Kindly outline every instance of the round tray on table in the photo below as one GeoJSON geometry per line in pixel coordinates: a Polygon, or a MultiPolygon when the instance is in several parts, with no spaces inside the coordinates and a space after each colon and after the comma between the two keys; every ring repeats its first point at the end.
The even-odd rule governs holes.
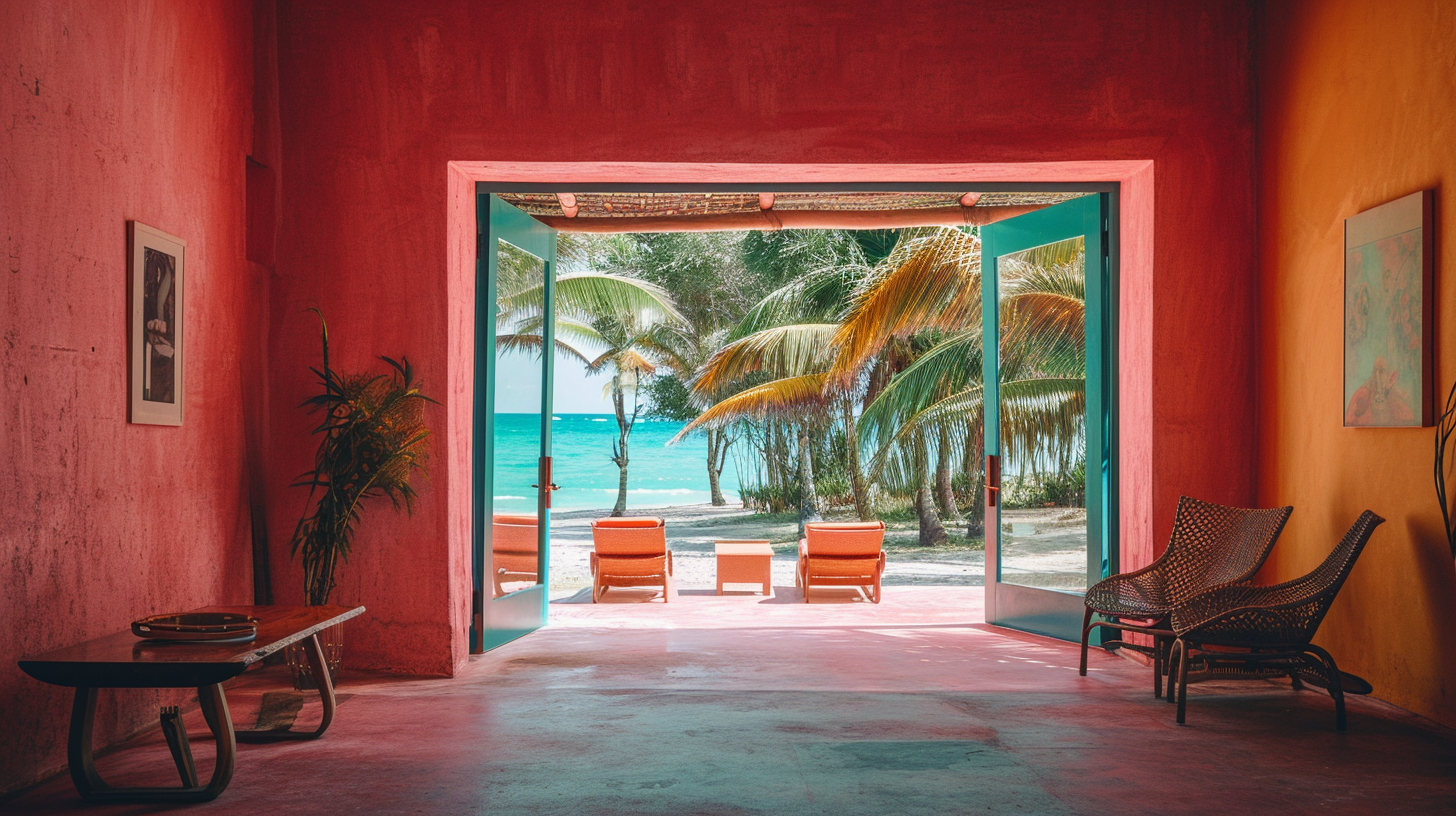
{"type": "Polygon", "coordinates": [[[258,620],[250,616],[234,613],[188,612],[154,615],[132,622],[131,629],[136,636],[151,640],[178,642],[248,642],[256,637],[258,620]]]}

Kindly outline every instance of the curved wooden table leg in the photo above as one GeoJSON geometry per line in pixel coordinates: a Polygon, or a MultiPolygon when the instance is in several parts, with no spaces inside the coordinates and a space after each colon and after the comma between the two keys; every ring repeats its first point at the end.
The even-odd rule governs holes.
{"type": "Polygon", "coordinates": [[[71,776],[82,798],[92,802],[123,802],[191,803],[212,801],[228,786],[234,771],[236,748],[230,715],[221,684],[198,688],[200,704],[216,738],[217,758],[211,778],[206,786],[167,788],[143,787],[117,788],[106,785],[94,766],[92,741],[97,689],[77,687],[69,734],[68,755],[71,776]]]}
{"type": "Polygon", "coordinates": [[[330,725],[335,713],[337,704],[332,679],[316,633],[302,642],[312,675],[316,680],[323,709],[321,721],[316,729],[305,732],[240,730],[235,733],[237,741],[247,743],[262,743],[293,740],[308,740],[315,739],[323,735],[330,725]]]}

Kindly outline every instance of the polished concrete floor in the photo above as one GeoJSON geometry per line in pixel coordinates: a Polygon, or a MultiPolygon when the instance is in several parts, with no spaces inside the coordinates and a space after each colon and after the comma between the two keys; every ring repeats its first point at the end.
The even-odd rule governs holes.
{"type": "MultiPolygon", "coordinates": [[[[412,680],[345,672],[340,691],[348,694],[329,733],[318,742],[240,746],[237,773],[220,800],[191,808],[205,813],[643,814],[1138,814],[1323,813],[1384,814],[1456,812],[1456,743],[1446,734],[1377,701],[1352,700],[1348,734],[1336,734],[1329,697],[1274,682],[1197,684],[1191,691],[1188,726],[1175,725],[1172,707],[1151,695],[1149,669],[1103,652],[1094,653],[1089,677],[1078,677],[1076,646],[981,625],[980,588],[899,587],[877,607],[831,590],[806,606],[793,588],[778,588],[776,598],[680,593],[669,605],[626,590],[606,604],[554,603],[551,627],[473,660],[455,679],[412,680]]],[[[154,733],[102,758],[99,765],[112,784],[175,784],[164,746],[154,733]]],[[[83,806],[64,776],[0,806],[5,813],[147,813],[162,808],[83,806]]],[[[254,722],[262,692],[282,677],[272,668],[246,678],[230,695],[240,727],[254,722]]],[[[212,752],[196,713],[189,721],[199,759],[212,752]]],[[[318,715],[313,702],[298,713],[297,728],[318,715]]]]}

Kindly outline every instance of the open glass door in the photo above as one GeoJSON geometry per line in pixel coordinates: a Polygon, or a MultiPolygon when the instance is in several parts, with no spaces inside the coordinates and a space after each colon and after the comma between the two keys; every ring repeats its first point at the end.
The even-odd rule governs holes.
{"type": "Polygon", "coordinates": [[[987,622],[1071,640],[1079,640],[1085,589],[1117,569],[1114,439],[1115,325],[1110,281],[1108,195],[1101,192],[982,227],[983,348],[1000,350],[984,356],[986,481],[986,616],[987,622]]]}
{"type": "Polygon", "coordinates": [[[475,413],[473,431],[473,608],[471,641],[474,651],[488,650],[542,627],[546,619],[549,579],[549,513],[551,489],[551,429],[553,352],[553,298],[556,257],[556,232],[491,194],[478,195],[477,298],[475,336],[475,413]]]}

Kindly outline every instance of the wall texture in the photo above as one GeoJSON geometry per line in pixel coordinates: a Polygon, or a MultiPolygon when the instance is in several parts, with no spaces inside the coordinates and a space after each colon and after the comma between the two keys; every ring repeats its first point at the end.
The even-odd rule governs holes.
{"type": "MultiPolygon", "coordinates": [[[[319,0],[280,3],[278,18],[280,113],[285,174],[268,344],[272,362],[268,448],[275,456],[268,491],[269,536],[278,598],[299,598],[297,568],[287,562],[286,540],[303,498],[286,481],[309,464],[308,421],[296,408],[311,386],[306,365],[317,358],[317,326],[305,308],[318,305],[327,313],[339,367],[368,368],[377,354],[409,354],[431,393],[447,401],[432,417],[438,429],[459,416],[464,346],[447,262],[448,161],[947,163],[1151,160],[1153,247],[1152,327],[1132,362],[1150,367],[1151,389],[1128,408],[1152,425],[1148,483],[1137,486],[1147,524],[1123,564],[1145,563],[1166,539],[1180,493],[1236,504],[1254,500],[1254,322],[1256,306],[1253,179],[1252,6],[1249,2],[1088,4],[1075,2],[924,3],[909,7],[831,2],[707,4],[654,1],[609,9],[592,2],[489,4],[444,0],[429,5],[319,0]]],[[[347,660],[354,665],[423,673],[450,673],[464,658],[468,516],[461,516],[469,450],[441,438],[432,480],[412,520],[373,509],[342,576],[338,600],[367,604],[368,618],[351,631],[347,660]]]]}
{"type": "MultiPolygon", "coordinates": [[[[0,794],[62,768],[70,691],[40,684],[18,671],[16,658],[116,630],[142,614],[251,599],[248,498],[242,453],[242,357],[257,350],[258,291],[244,258],[244,165],[251,125],[251,11],[247,2],[93,2],[8,2],[0,5],[0,213],[5,243],[0,274],[0,354],[4,396],[0,408],[0,622],[0,794]],[[186,417],[182,428],[128,425],[126,220],[137,220],[186,239],[186,417]]],[[[98,745],[155,722],[156,692],[104,693],[98,714],[98,745]]]]}
{"type": "Polygon", "coordinates": [[[1267,570],[1271,578],[1291,578],[1313,567],[1363,509],[1372,509],[1389,521],[1378,530],[1320,632],[1318,642],[1331,650],[1343,667],[1372,681],[1378,696],[1452,727],[1456,722],[1456,595],[1456,571],[1443,537],[1432,485],[1432,430],[1347,430],[1342,427],[1343,220],[1361,211],[1420,189],[1436,188],[1437,378],[1442,397],[1456,376],[1452,327],[1456,325],[1456,210],[1450,205],[1456,161],[1456,6],[1442,0],[1324,1],[1270,4],[1263,15],[1259,47],[1259,243],[1260,291],[1258,496],[1263,504],[1293,504],[1297,509],[1267,570]]]}

